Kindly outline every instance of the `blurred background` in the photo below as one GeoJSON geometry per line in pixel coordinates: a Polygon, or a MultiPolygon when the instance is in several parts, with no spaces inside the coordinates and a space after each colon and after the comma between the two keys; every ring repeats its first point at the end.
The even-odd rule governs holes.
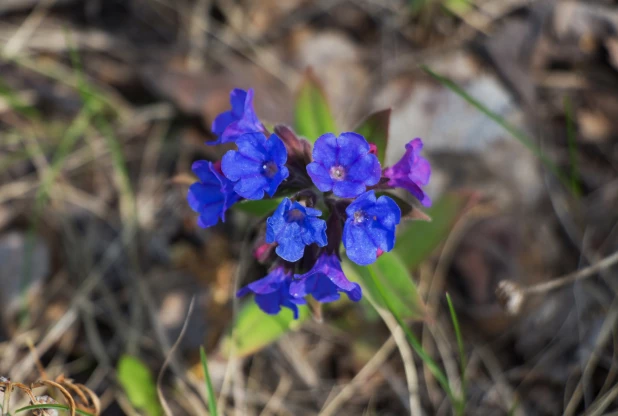
{"type": "MultiPolygon", "coordinates": [[[[103,415],[142,414],[205,415],[209,411],[199,348],[204,346],[220,414],[244,415],[535,415],[618,414],[618,282],[615,253],[618,247],[618,3],[610,0],[1,0],[0,17],[0,375],[26,384],[63,375],[97,393],[103,415]],[[309,66],[320,84],[341,131],[351,130],[370,113],[391,107],[387,165],[398,161],[408,140],[421,136],[433,173],[427,192],[435,202],[428,212],[434,221],[408,223],[398,244],[413,292],[401,293],[401,314],[427,353],[440,366],[454,393],[465,398],[465,411],[453,405],[428,365],[407,342],[391,313],[370,302],[327,304],[321,322],[310,317],[297,323],[269,321],[233,298],[234,289],[260,275],[243,264],[243,240],[257,217],[239,210],[230,213],[226,223],[203,231],[186,203],[187,185],[193,181],[190,164],[197,159],[217,160],[230,146],[205,147],[213,117],[228,109],[231,88],[255,88],[255,109],[262,120],[293,125],[295,102],[309,66]],[[444,292],[450,293],[463,339],[461,354],[444,292]],[[513,283],[509,290],[495,294],[501,280],[513,283]],[[241,342],[230,342],[234,327],[241,342]]],[[[11,409],[28,404],[28,396],[14,391],[11,409]]],[[[82,409],[93,410],[92,400],[81,400],[82,409]]]]}

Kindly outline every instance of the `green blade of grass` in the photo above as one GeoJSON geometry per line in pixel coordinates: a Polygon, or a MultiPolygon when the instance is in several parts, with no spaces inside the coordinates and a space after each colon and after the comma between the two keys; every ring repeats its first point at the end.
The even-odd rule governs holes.
{"type": "Polygon", "coordinates": [[[567,175],[562,172],[553,161],[548,158],[534,141],[522,131],[511,124],[502,117],[488,108],[483,104],[450,79],[435,72],[423,64],[420,68],[441,84],[445,86],[458,95],[489,118],[498,124],[530,150],[542,163],[548,169],[553,173],[574,196],[577,195],[576,190],[572,188],[572,184],[567,175]]]}
{"type": "Polygon", "coordinates": [[[210,375],[208,368],[207,358],[203,345],[200,349],[200,357],[205,379],[208,402],[209,411],[211,416],[217,416],[217,404],[215,394],[210,375]]]}
{"type": "Polygon", "coordinates": [[[447,292],[446,297],[447,301],[451,318],[453,325],[455,333],[460,357],[461,385],[461,393],[462,395],[460,403],[460,407],[458,409],[458,414],[463,415],[465,410],[466,396],[466,384],[465,380],[466,366],[466,359],[464,345],[459,323],[452,301],[449,294],[447,292]]]}
{"type": "Polygon", "coordinates": [[[372,268],[368,268],[370,274],[382,302],[388,309],[404,332],[408,341],[419,356],[428,367],[433,376],[434,376],[455,407],[457,401],[448,382],[447,378],[443,371],[439,368],[438,364],[434,361],[424,349],[421,344],[399,315],[393,308],[387,296],[383,287],[376,274],[372,268]]]}
{"type": "MultiPolygon", "coordinates": [[[[37,404],[35,405],[31,405],[23,407],[14,411],[15,414],[31,410],[44,409],[50,409],[63,410],[70,413],[70,407],[65,405],[57,404],[37,404]]],[[[75,411],[78,414],[85,416],[94,416],[92,414],[76,408],[75,411]]]]}

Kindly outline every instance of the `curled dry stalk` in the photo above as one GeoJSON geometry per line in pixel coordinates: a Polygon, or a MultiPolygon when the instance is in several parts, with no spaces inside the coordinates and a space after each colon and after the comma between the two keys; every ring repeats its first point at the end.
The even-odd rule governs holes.
{"type": "MultiPolygon", "coordinates": [[[[18,382],[12,382],[10,379],[0,376],[0,393],[4,393],[2,409],[3,415],[9,414],[10,410],[10,400],[13,390],[17,388],[26,394],[29,398],[31,405],[44,404],[53,404],[57,403],[48,395],[36,396],[32,390],[41,387],[45,387],[49,390],[59,390],[67,403],[71,416],[75,415],[77,409],[87,411],[97,416],[100,415],[101,409],[100,401],[97,395],[91,390],[82,384],[74,383],[70,379],[66,379],[62,374],[54,380],[37,380],[29,386],[18,382]],[[79,406],[76,402],[74,396],[79,399],[79,406]]],[[[42,416],[53,413],[47,413],[40,409],[41,411],[35,410],[33,414],[42,416]]]]}
{"type": "Polygon", "coordinates": [[[500,282],[496,290],[496,295],[499,301],[504,307],[506,312],[512,315],[516,315],[521,311],[522,307],[528,296],[543,294],[551,291],[590,277],[595,276],[598,272],[613,266],[618,263],[618,251],[590,266],[546,282],[530,286],[523,287],[512,281],[506,280],[500,282]]]}

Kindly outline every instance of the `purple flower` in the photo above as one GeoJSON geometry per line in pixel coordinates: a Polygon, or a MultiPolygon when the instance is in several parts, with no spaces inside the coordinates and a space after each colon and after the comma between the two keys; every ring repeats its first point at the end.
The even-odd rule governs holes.
{"type": "Polygon", "coordinates": [[[428,184],[431,172],[431,168],[429,162],[424,158],[419,155],[423,145],[421,138],[417,138],[406,144],[406,152],[400,160],[394,166],[384,169],[384,176],[389,179],[388,185],[392,187],[404,188],[414,196],[425,206],[431,206],[431,200],[424,192],[421,187],[428,184]]]}
{"type": "Polygon", "coordinates": [[[188,202],[191,208],[199,214],[198,225],[204,228],[216,225],[220,218],[224,223],[225,219],[225,213],[228,208],[241,198],[233,190],[234,184],[230,181],[218,170],[216,165],[211,162],[201,160],[193,163],[192,168],[193,172],[197,175],[200,181],[195,183],[190,186],[187,197],[188,202]]]}
{"type": "Polygon", "coordinates": [[[282,141],[274,134],[267,138],[263,133],[249,133],[241,136],[237,140],[238,151],[229,150],[222,158],[222,171],[227,178],[235,183],[234,191],[244,198],[256,200],[262,199],[265,191],[272,197],[283,180],[287,178],[289,173],[285,164],[287,160],[287,152],[282,141]]]}
{"type": "Polygon", "coordinates": [[[279,205],[271,217],[267,219],[266,237],[265,239],[267,243],[278,243],[276,250],[277,254],[286,261],[293,262],[300,260],[303,256],[306,245],[314,243],[321,247],[327,245],[326,230],[326,222],[318,217],[322,214],[319,210],[306,207],[297,202],[292,202],[289,198],[285,198],[279,205]]]}
{"type": "Polygon", "coordinates": [[[242,288],[237,292],[236,296],[241,297],[251,292],[255,293],[255,301],[262,311],[268,314],[274,315],[280,312],[282,306],[286,307],[292,310],[294,314],[294,319],[298,319],[299,313],[297,305],[301,305],[306,303],[304,299],[299,299],[295,298],[290,295],[290,285],[293,275],[282,267],[278,267],[274,269],[263,278],[252,283],[242,288]]]}
{"type": "Polygon", "coordinates": [[[366,186],[371,186],[378,183],[381,175],[380,164],[377,157],[370,153],[370,145],[361,135],[351,132],[341,134],[338,138],[334,134],[328,133],[320,136],[315,143],[313,150],[313,162],[307,165],[307,171],[313,182],[321,192],[333,191],[335,195],[345,198],[352,198],[358,196],[366,190],[366,186]]]}
{"type": "Polygon", "coordinates": [[[302,298],[310,294],[319,302],[325,303],[335,301],[340,298],[340,292],[345,292],[351,301],[359,301],[363,295],[360,286],[356,283],[351,282],[347,279],[342,270],[339,258],[336,254],[327,254],[325,251],[318,259],[310,271],[304,274],[298,275],[294,275],[295,280],[290,284],[290,291],[291,295],[297,298],[302,298]]]}
{"type": "Polygon", "coordinates": [[[230,94],[231,110],[222,113],[216,117],[212,124],[211,129],[218,138],[214,141],[206,143],[212,145],[233,142],[240,136],[247,133],[263,132],[263,126],[257,117],[253,108],[253,89],[246,91],[239,89],[233,89],[230,94]]]}
{"type": "Polygon", "coordinates": [[[378,249],[389,252],[394,246],[396,225],[400,222],[401,214],[400,209],[392,199],[386,196],[382,196],[376,199],[375,192],[371,190],[361,195],[346,208],[347,218],[344,225],[343,236],[343,242],[349,259],[360,265],[368,265],[376,261],[378,249]]]}

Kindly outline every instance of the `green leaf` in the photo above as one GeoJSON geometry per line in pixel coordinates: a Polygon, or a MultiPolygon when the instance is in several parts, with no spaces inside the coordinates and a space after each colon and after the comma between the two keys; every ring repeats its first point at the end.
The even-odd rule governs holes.
{"type": "Polygon", "coordinates": [[[445,0],[443,4],[444,8],[456,15],[464,15],[472,9],[472,4],[467,0],[445,0]]]}
{"type": "Polygon", "coordinates": [[[466,360],[465,349],[458,318],[456,312],[449,294],[446,292],[446,298],[456,337],[460,358],[461,384],[461,399],[457,411],[457,415],[463,415],[465,411],[466,401],[466,360]]]}
{"type": "Polygon", "coordinates": [[[383,302],[371,274],[376,274],[382,283],[390,304],[398,315],[405,319],[423,319],[425,312],[424,304],[417,291],[416,286],[404,262],[393,252],[381,255],[375,263],[365,267],[357,265],[347,259],[342,264],[344,272],[349,279],[356,280],[362,285],[364,296],[370,297],[372,301],[387,309],[387,306],[383,302]]]}
{"type": "Polygon", "coordinates": [[[141,361],[137,358],[129,355],[124,355],[119,359],[117,371],[118,379],[132,405],[139,410],[143,411],[150,416],[158,416],[162,414],[162,409],[159,402],[154,378],[148,367],[141,361]]]}
{"type": "MultiPolygon", "coordinates": [[[[67,411],[65,412],[70,413],[70,407],[66,405],[54,404],[39,404],[35,405],[31,405],[23,407],[14,411],[15,414],[20,413],[26,411],[40,409],[53,409],[67,411]]],[[[92,414],[76,408],[75,413],[80,415],[87,416],[93,416],[92,414]]]]}
{"type": "Polygon", "coordinates": [[[307,306],[299,306],[299,319],[294,321],[292,311],[284,307],[278,315],[269,315],[260,310],[255,301],[249,301],[242,306],[237,316],[231,335],[227,337],[223,340],[222,347],[223,352],[227,355],[231,353],[240,357],[251,355],[272,343],[289,331],[297,328],[311,315],[307,306]]]}
{"type": "Polygon", "coordinates": [[[256,216],[263,216],[269,214],[275,210],[281,202],[282,198],[272,198],[274,199],[250,200],[246,200],[233,205],[234,209],[256,216]]]}
{"type": "Polygon", "coordinates": [[[446,237],[457,219],[474,197],[469,194],[456,193],[446,195],[432,205],[433,206],[424,212],[432,218],[431,222],[425,222],[417,221],[402,225],[402,229],[397,235],[397,240],[393,251],[398,254],[405,263],[408,268],[414,269],[436,249],[446,237]]]}
{"type": "Polygon", "coordinates": [[[295,130],[297,134],[306,138],[312,145],[320,135],[327,133],[338,133],[335,121],[329,106],[323,89],[319,81],[309,68],[305,73],[295,104],[295,130]]]}
{"type": "Polygon", "coordinates": [[[206,388],[208,400],[208,404],[210,416],[217,416],[217,405],[216,398],[213,387],[212,382],[208,368],[208,363],[206,354],[204,348],[200,346],[200,357],[203,369],[206,384],[206,388]]]}
{"type": "Polygon", "coordinates": [[[381,164],[384,165],[388,142],[390,118],[391,114],[391,109],[386,109],[371,114],[356,127],[354,131],[364,136],[366,140],[376,145],[377,149],[377,156],[381,164]]]}

